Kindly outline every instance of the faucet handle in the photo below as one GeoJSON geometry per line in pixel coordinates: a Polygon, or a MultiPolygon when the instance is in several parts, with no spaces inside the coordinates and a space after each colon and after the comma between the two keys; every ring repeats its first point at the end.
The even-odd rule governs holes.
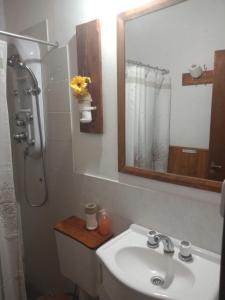
{"type": "Polygon", "coordinates": [[[182,261],[189,262],[193,260],[192,253],[192,246],[191,242],[187,241],[181,241],[180,244],[180,248],[179,257],[182,261]]]}
{"type": "Polygon", "coordinates": [[[159,245],[159,239],[155,239],[155,237],[158,233],[158,232],[154,230],[150,230],[148,234],[148,239],[147,243],[148,247],[153,248],[157,248],[159,245]]]}

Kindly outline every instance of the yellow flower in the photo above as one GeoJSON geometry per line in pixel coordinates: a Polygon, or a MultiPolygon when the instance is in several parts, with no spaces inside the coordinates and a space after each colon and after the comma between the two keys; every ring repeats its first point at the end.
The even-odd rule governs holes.
{"type": "Polygon", "coordinates": [[[76,96],[85,96],[89,94],[88,89],[88,84],[91,83],[91,79],[88,77],[80,76],[77,76],[73,77],[70,83],[70,86],[73,90],[76,96]]]}

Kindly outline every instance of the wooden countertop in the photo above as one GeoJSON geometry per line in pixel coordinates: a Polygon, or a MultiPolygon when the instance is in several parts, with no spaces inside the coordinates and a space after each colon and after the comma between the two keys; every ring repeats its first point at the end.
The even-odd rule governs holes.
{"type": "Polygon", "coordinates": [[[95,250],[107,241],[112,237],[112,234],[105,236],[100,235],[97,230],[87,230],[85,227],[85,222],[84,220],[74,216],[72,216],[60,222],[54,226],[54,230],[55,230],[79,242],[89,248],[95,250]]]}

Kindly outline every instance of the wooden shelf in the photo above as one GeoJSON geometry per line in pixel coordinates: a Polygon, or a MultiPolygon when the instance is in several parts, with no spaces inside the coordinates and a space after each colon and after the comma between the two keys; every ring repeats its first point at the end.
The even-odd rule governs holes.
{"type": "Polygon", "coordinates": [[[71,217],[66,219],[59,223],[54,226],[54,230],[55,230],[79,242],[89,248],[95,250],[107,241],[112,237],[112,234],[105,236],[100,235],[97,230],[87,230],[85,227],[85,222],[84,220],[74,216],[71,217]]]}
{"type": "Polygon", "coordinates": [[[89,87],[89,90],[93,101],[91,106],[98,108],[92,111],[92,122],[85,124],[80,123],[80,131],[88,133],[96,133],[100,134],[103,133],[103,110],[102,87],[102,70],[101,47],[101,39],[100,24],[99,20],[94,20],[87,23],[81,24],[76,27],[77,53],[77,57],[78,69],[79,75],[86,76],[90,77],[92,82],[89,87]]]}
{"type": "Polygon", "coordinates": [[[210,71],[204,71],[204,72],[200,78],[198,78],[194,79],[190,74],[191,73],[186,73],[182,74],[182,84],[183,86],[194,85],[209,84],[213,84],[214,71],[212,70],[208,70],[210,71]]]}

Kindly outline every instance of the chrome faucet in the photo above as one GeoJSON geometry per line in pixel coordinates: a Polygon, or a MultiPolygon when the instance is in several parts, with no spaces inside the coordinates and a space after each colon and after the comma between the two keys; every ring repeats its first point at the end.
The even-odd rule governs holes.
{"type": "Polygon", "coordinates": [[[173,241],[167,236],[159,233],[154,236],[154,240],[158,245],[160,241],[162,241],[164,249],[164,252],[167,253],[174,253],[174,246],[173,241]]]}

